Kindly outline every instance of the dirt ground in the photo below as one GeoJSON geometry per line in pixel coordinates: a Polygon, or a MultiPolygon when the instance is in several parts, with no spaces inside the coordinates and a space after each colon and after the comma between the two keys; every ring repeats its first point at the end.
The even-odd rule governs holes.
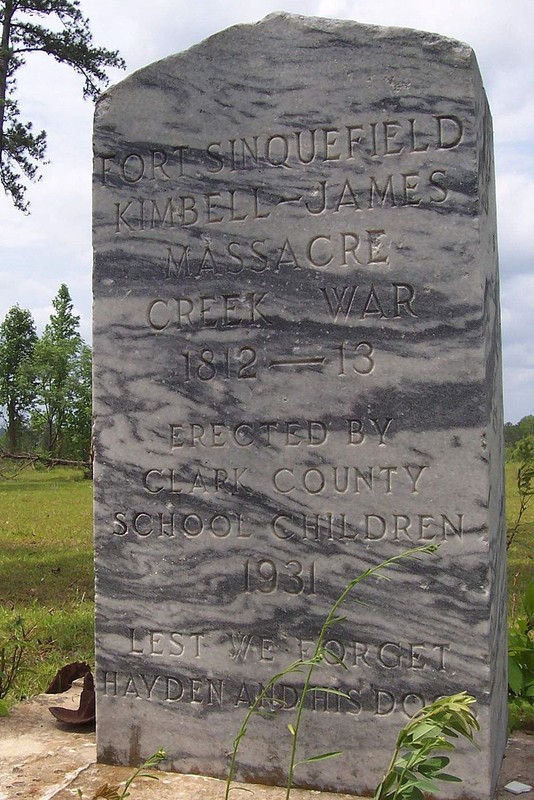
{"type": "MultiPolygon", "coordinates": [[[[0,718],[0,800],[79,800],[78,789],[82,792],[82,800],[92,800],[97,789],[105,783],[117,785],[129,777],[132,769],[96,765],[95,731],[87,728],[69,729],[57,722],[48,711],[50,705],[62,705],[72,708],[77,707],[81,686],[75,686],[70,691],[60,695],[40,695],[15,707],[8,718],[0,718]]],[[[131,787],[131,800],[223,800],[225,782],[205,777],[160,773],[160,780],[140,779],[131,787]]],[[[513,780],[534,786],[534,734],[514,733],[509,740],[495,800],[512,800],[513,795],[503,789],[504,785],[513,780]]],[[[254,800],[282,800],[286,790],[241,784],[241,788],[250,790],[242,796],[254,800]]],[[[295,800],[355,800],[353,796],[295,789],[292,795],[295,800]]],[[[522,797],[526,800],[534,800],[534,788],[522,797]]]]}

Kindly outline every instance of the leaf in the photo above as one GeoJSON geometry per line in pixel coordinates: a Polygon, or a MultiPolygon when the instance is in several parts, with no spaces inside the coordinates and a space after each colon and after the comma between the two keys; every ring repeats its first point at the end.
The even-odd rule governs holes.
{"type": "Polygon", "coordinates": [[[272,719],[275,714],[274,710],[263,709],[259,709],[254,712],[254,713],[262,718],[268,719],[272,719]]]}
{"type": "MultiPolygon", "coordinates": [[[[509,648],[509,653],[513,656],[520,655],[531,652],[531,648],[527,645],[518,644],[509,648]]],[[[517,660],[521,662],[521,659],[517,660]]]]}
{"type": "Polygon", "coordinates": [[[289,731],[293,737],[296,735],[295,732],[295,730],[292,724],[290,722],[287,727],[288,727],[289,731]]]}
{"type": "Polygon", "coordinates": [[[318,691],[342,697],[350,700],[350,695],[345,692],[341,690],[330,687],[314,687],[314,691],[318,691]]]}
{"type": "Polygon", "coordinates": [[[452,782],[462,782],[462,779],[456,776],[445,773],[439,773],[434,777],[438,780],[452,782]]]}
{"type": "Polygon", "coordinates": [[[417,740],[429,733],[434,734],[439,731],[439,727],[436,724],[424,721],[415,726],[413,730],[411,736],[413,740],[417,740]]]}
{"type": "Polygon", "coordinates": [[[334,662],[345,669],[348,669],[342,658],[332,651],[325,647],[323,650],[323,658],[324,654],[328,655],[334,662]]]}
{"type": "Polygon", "coordinates": [[[437,785],[434,781],[421,778],[417,785],[417,788],[424,792],[431,793],[433,794],[439,791],[439,787],[437,785]]]}
{"type": "Polygon", "coordinates": [[[406,796],[408,800],[424,800],[424,795],[420,788],[416,786],[411,786],[409,793],[403,792],[406,796]]]}
{"type": "Polygon", "coordinates": [[[300,764],[299,765],[308,763],[312,763],[325,760],[331,758],[336,757],[343,754],[343,751],[333,751],[308,757],[296,763],[300,764]]]}
{"type": "Polygon", "coordinates": [[[328,621],[328,627],[330,627],[346,620],[345,616],[340,615],[334,617],[328,621]]]}
{"type": "Polygon", "coordinates": [[[523,687],[523,677],[521,669],[513,657],[509,657],[508,664],[508,683],[512,691],[517,695],[521,694],[521,691],[523,687]]]}
{"type": "Polygon", "coordinates": [[[438,759],[429,758],[417,766],[417,770],[424,776],[428,778],[433,777],[443,768],[448,765],[449,761],[448,759],[445,759],[445,763],[440,763],[442,762],[438,759]]]}
{"type": "Polygon", "coordinates": [[[389,772],[385,777],[380,785],[380,787],[383,791],[387,791],[395,782],[396,777],[394,772],[389,772]]]}
{"type": "Polygon", "coordinates": [[[527,614],[531,619],[534,618],[534,579],[530,580],[526,587],[523,599],[523,603],[525,610],[527,614]]]}
{"type": "Polygon", "coordinates": [[[442,768],[446,766],[450,763],[450,759],[445,756],[435,756],[428,759],[427,763],[433,767],[442,768]]]}

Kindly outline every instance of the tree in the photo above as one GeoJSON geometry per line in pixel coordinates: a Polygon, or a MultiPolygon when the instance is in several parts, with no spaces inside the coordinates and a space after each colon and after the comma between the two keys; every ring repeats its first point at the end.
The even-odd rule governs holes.
{"type": "Polygon", "coordinates": [[[534,415],[527,415],[521,419],[517,425],[519,435],[519,439],[532,435],[534,435],[534,415]]]}
{"type": "Polygon", "coordinates": [[[504,438],[506,447],[515,447],[520,440],[530,435],[534,435],[534,415],[527,415],[520,420],[517,424],[509,423],[505,423],[504,428],[504,438]]]}
{"type": "Polygon", "coordinates": [[[0,404],[5,406],[7,417],[7,427],[8,447],[11,452],[17,452],[19,445],[21,429],[24,418],[30,408],[32,395],[31,382],[24,380],[24,372],[32,357],[37,338],[34,321],[29,310],[21,309],[17,304],[9,310],[3,322],[0,326],[0,404]]]}
{"type": "Polygon", "coordinates": [[[79,0],[0,0],[0,179],[6,193],[10,195],[16,208],[26,212],[28,206],[25,197],[24,179],[36,180],[39,162],[44,162],[46,147],[46,131],[35,133],[31,122],[20,122],[18,105],[14,97],[16,86],[15,73],[24,63],[28,53],[42,52],[52,56],[57,62],[67,64],[84,78],[83,96],[96,98],[101,88],[109,83],[103,68],[108,67],[124,68],[125,64],[116,51],[93,47],[88,20],[81,14],[79,0]],[[40,23],[41,18],[52,17],[51,24],[60,24],[60,30],[55,30],[40,23]]]}
{"type": "Polygon", "coordinates": [[[49,322],[45,328],[45,334],[49,334],[55,340],[59,341],[64,340],[78,343],[81,341],[79,331],[79,327],[80,317],[74,314],[74,308],[70,293],[66,284],[61,284],[57,294],[52,303],[55,313],[51,314],[49,322]]]}
{"type": "Polygon", "coordinates": [[[75,459],[90,460],[92,425],[92,349],[82,341],[79,351],[78,356],[73,364],[71,384],[72,388],[70,400],[67,410],[63,435],[63,455],[75,459]]]}
{"type": "Polygon", "coordinates": [[[79,333],[79,317],[74,314],[72,301],[67,286],[63,283],[53,301],[54,312],[34,348],[32,361],[28,368],[28,382],[32,382],[34,393],[34,402],[32,414],[32,423],[35,429],[41,432],[44,447],[50,456],[64,457],[69,456],[86,458],[89,450],[91,410],[91,351],[83,342],[79,333]]]}
{"type": "Polygon", "coordinates": [[[520,435],[517,429],[517,425],[507,421],[504,425],[504,442],[506,447],[513,447],[520,437],[520,435]]]}

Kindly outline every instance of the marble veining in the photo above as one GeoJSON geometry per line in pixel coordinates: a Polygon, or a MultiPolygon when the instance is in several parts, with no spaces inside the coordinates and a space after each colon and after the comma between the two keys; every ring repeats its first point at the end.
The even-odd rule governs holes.
{"type": "MultiPolygon", "coordinates": [[[[126,764],[163,746],[170,770],[225,776],[230,745],[249,704],[271,675],[295,658],[307,656],[329,607],[348,580],[386,557],[431,541],[442,543],[437,554],[395,567],[386,579],[364,582],[333,633],[330,648],[344,662],[321,665],[305,716],[301,755],[341,748],[344,757],[297,769],[297,785],[359,793],[372,792],[385,766],[398,729],[419,706],[444,693],[466,690],[477,696],[481,750],[462,748],[454,763],[464,782],[449,795],[486,799],[492,792],[504,747],[506,693],[500,355],[491,122],[475,58],[467,45],[427,33],[279,14],[254,25],[237,26],[134,74],[101,96],[95,115],[94,256],[96,644],[99,760],[126,764]],[[342,688],[347,697],[320,693],[321,685],[342,688]]],[[[276,688],[277,714],[254,722],[242,749],[238,778],[265,783],[284,783],[291,717],[301,687],[294,676],[276,688]]]]}

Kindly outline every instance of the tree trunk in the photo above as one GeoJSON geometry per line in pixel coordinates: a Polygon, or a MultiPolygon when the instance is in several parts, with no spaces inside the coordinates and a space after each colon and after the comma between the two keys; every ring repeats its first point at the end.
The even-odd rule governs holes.
{"type": "Polygon", "coordinates": [[[7,428],[9,448],[11,452],[16,452],[18,448],[17,447],[17,416],[16,411],[12,403],[8,403],[7,407],[8,417],[8,428],[7,428]]]}
{"type": "Polygon", "coordinates": [[[9,50],[12,18],[14,12],[13,5],[13,0],[5,0],[4,16],[0,46],[0,167],[3,161],[4,143],[4,129],[6,113],[6,101],[10,56],[9,50]]]}

